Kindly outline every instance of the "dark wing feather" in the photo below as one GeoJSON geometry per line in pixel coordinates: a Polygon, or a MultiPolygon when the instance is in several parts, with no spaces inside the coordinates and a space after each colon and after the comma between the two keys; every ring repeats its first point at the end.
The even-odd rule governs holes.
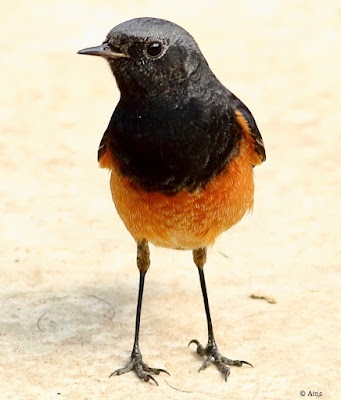
{"type": "Polygon", "coordinates": [[[262,163],[266,160],[266,154],[263,140],[261,136],[260,132],[254,119],[251,113],[247,107],[238,99],[235,100],[239,100],[238,101],[235,107],[235,113],[237,122],[241,127],[245,135],[251,139],[254,145],[255,154],[256,156],[255,161],[255,165],[262,163]]]}
{"type": "Polygon", "coordinates": [[[99,145],[97,157],[98,162],[100,162],[102,157],[103,157],[106,152],[108,145],[108,136],[107,131],[109,130],[106,130],[103,136],[99,145]]]}
{"type": "Polygon", "coordinates": [[[108,129],[107,129],[104,134],[101,141],[98,149],[98,153],[97,158],[100,165],[103,168],[113,169],[114,167],[114,161],[110,147],[110,141],[109,136],[108,129]]]}

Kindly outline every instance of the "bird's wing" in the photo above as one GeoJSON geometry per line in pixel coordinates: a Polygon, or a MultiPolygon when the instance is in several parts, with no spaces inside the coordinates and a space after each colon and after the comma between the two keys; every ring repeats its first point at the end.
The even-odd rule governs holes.
{"type": "Polygon", "coordinates": [[[104,134],[101,140],[98,150],[98,154],[97,158],[100,165],[103,168],[113,169],[113,159],[109,144],[109,140],[108,129],[107,129],[104,134]]]}
{"type": "Polygon", "coordinates": [[[252,161],[254,165],[260,164],[266,160],[266,156],[264,144],[260,132],[252,115],[249,110],[243,103],[239,102],[235,109],[236,120],[239,125],[242,129],[244,135],[247,139],[251,141],[254,147],[254,154],[255,156],[252,161]]]}

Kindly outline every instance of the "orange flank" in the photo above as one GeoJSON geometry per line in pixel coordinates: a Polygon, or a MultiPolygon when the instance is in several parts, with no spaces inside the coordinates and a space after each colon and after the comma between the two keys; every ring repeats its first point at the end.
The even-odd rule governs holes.
{"type": "MultiPolygon", "coordinates": [[[[249,144],[254,150],[255,147],[255,142],[253,138],[251,133],[250,128],[245,118],[239,110],[235,110],[236,119],[237,123],[241,126],[243,133],[243,135],[249,144]]],[[[251,156],[251,161],[253,166],[261,164],[265,159],[263,161],[261,158],[257,153],[258,152],[254,151],[251,156]]]]}
{"type": "Polygon", "coordinates": [[[111,170],[115,169],[114,168],[114,163],[112,154],[110,150],[106,145],[106,149],[104,153],[99,160],[100,167],[103,168],[107,168],[111,170]]]}
{"type": "Polygon", "coordinates": [[[213,244],[217,236],[238,222],[248,210],[252,208],[254,189],[252,159],[254,155],[253,147],[247,138],[242,137],[239,146],[239,153],[231,159],[226,168],[203,188],[192,192],[184,191],[173,196],[169,196],[155,192],[146,192],[128,177],[122,175],[117,164],[113,160],[109,161],[110,153],[104,154],[100,161],[102,167],[107,166],[112,169],[110,185],[113,199],[118,213],[135,240],[145,239],[158,246],[179,249],[193,249],[213,244]]]}

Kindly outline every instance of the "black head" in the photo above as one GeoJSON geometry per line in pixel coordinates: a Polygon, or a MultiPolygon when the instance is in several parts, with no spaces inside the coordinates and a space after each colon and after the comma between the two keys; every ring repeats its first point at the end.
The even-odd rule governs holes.
{"type": "Polygon", "coordinates": [[[82,50],[77,53],[82,54],[95,55],[103,57],[107,60],[116,79],[122,94],[134,91],[141,91],[146,92],[150,95],[155,94],[167,93],[176,85],[187,80],[191,75],[201,65],[208,67],[206,62],[198,46],[192,36],[180,26],[166,20],[153,18],[137,18],[125,22],[113,28],[108,34],[102,45],[82,50]]]}

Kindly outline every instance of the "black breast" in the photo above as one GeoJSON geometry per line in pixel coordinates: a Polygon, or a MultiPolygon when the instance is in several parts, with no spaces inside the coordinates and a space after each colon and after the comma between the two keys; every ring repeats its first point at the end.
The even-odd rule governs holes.
{"type": "Polygon", "coordinates": [[[105,135],[113,155],[119,163],[122,174],[130,177],[146,191],[155,191],[169,195],[175,194],[182,190],[192,191],[205,186],[214,176],[223,170],[231,156],[238,151],[238,143],[241,136],[241,131],[235,121],[235,116],[233,111],[229,109],[227,101],[225,108],[212,99],[204,99],[191,98],[181,103],[175,102],[169,103],[160,100],[146,103],[142,106],[132,107],[120,101],[112,117],[105,135]],[[204,106],[210,103],[210,107],[204,106]]]}

